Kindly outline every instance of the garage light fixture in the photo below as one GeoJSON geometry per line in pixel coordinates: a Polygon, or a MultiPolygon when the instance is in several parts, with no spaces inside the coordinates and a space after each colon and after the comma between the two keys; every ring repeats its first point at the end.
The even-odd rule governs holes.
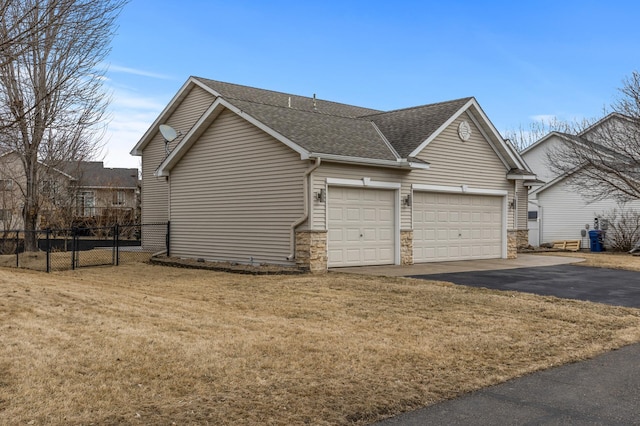
{"type": "Polygon", "coordinates": [[[404,197],[403,196],[402,202],[403,206],[410,206],[412,205],[412,201],[411,194],[409,194],[404,197]]]}
{"type": "Polygon", "coordinates": [[[324,202],[326,199],[326,191],[325,189],[321,189],[321,190],[315,193],[315,197],[316,201],[320,202],[324,202]]]}

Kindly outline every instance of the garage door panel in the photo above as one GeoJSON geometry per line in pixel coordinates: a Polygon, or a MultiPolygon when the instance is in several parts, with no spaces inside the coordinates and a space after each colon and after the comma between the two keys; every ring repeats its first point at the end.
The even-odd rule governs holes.
{"type": "Polygon", "coordinates": [[[348,228],[350,229],[345,229],[346,233],[346,240],[349,241],[355,242],[360,240],[360,228],[348,228]]]}
{"type": "Polygon", "coordinates": [[[328,263],[330,267],[387,264],[393,264],[395,260],[396,233],[395,228],[395,191],[373,189],[329,187],[328,192],[328,207],[332,210],[342,210],[342,214],[330,214],[328,222],[328,250],[329,256],[328,263]],[[341,229],[341,233],[331,231],[341,229]]]}
{"type": "Polygon", "coordinates": [[[378,212],[378,220],[383,221],[393,221],[393,219],[394,215],[392,210],[388,209],[379,209],[378,212]]]}
{"type": "Polygon", "coordinates": [[[351,221],[359,222],[361,218],[360,216],[362,212],[358,209],[352,208],[346,208],[346,220],[351,221]]]}
{"type": "Polygon", "coordinates": [[[468,194],[439,194],[414,192],[414,205],[413,221],[414,229],[414,262],[420,262],[501,257],[503,241],[502,219],[503,211],[503,197],[468,194]]]}
{"type": "Polygon", "coordinates": [[[393,240],[393,234],[392,230],[388,229],[380,229],[379,232],[379,236],[378,238],[382,241],[392,242],[393,240]]]}
{"type": "Polygon", "coordinates": [[[364,229],[362,234],[361,234],[364,241],[369,243],[374,242],[378,239],[378,233],[376,229],[375,228],[371,228],[369,229],[364,229]]]}
{"type": "Polygon", "coordinates": [[[328,217],[329,215],[329,220],[342,220],[343,210],[342,208],[329,208],[329,212],[328,217]]]}

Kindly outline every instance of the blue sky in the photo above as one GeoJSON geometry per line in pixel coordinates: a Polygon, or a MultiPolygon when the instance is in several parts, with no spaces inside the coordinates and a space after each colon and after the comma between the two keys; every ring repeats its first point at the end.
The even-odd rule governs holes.
{"type": "Polygon", "coordinates": [[[528,126],[532,121],[551,117],[567,120],[598,117],[615,98],[624,78],[640,68],[640,48],[639,3],[630,1],[402,1],[308,1],[190,0],[176,1],[132,0],[121,13],[109,60],[106,88],[113,94],[104,157],[107,167],[137,167],[140,160],[127,154],[190,75],[302,95],[384,110],[404,108],[474,95],[500,133],[528,126]]]}

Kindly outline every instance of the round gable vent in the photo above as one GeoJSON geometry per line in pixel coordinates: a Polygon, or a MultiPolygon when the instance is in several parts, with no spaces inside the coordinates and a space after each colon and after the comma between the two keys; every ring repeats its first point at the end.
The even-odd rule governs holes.
{"type": "Polygon", "coordinates": [[[458,127],[458,134],[461,140],[463,141],[467,141],[471,138],[472,130],[470,125],[466,120],[461,122],[460,123],[458,127]]]}

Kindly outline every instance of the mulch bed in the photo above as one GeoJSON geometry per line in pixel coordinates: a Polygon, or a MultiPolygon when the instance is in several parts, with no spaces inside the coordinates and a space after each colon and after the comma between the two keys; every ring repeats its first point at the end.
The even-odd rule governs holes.
{"type": "Polygon", "coordinates": [[[210,262],[202,260],[192,259],[185,259],[173,257],[160,256],[156,256],[151,258],[149,262],[152,264],[176,267],[217,271],[243,274],[260,275],[285,275],[304,274],[309,272],[299,268],[279,265],[258,264],[254,265],[234,263],[230,262],[210,262]]]}

